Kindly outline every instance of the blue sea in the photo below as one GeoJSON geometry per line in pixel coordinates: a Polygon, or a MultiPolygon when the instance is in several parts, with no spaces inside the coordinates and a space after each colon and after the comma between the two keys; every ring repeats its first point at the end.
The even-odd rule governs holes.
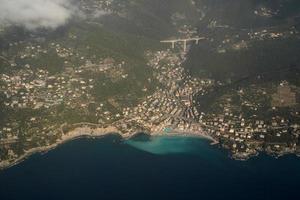
{"type": "Polygon", "coordinates": [[[0,200],[45,200],[70,199],[74,200],[93,199],[103,200],[108,199],[126,199],[133,200],[156,199],[170,200],[177,199],[209,200],[220,199],[225,200],[230,199],[269,200],[296,199],[300,199],[300,159],[295,156],[287,156],[277,159],[264,155],[253,158],[248,161],[235,161],[230,159],[227,152],[215,146],[211,146],[208,141],[198,138],[176,137],[158,137],[142,139],[137,138],[133,140],[123,141],[117,136],[112,135],[101,139],[79,139],[65,144],[45,154],[35,154],[22,163],[0,172],[0,200]]]}

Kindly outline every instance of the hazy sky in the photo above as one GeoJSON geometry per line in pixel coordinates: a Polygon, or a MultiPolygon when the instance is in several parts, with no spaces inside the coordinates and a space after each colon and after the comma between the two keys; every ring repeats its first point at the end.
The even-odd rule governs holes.
{"type": "Polygon", "coordinates": [[[76,12],[76,8],[72,5],[72,0],[0,0],[0,24],[3,25],[11,24],[24,26],[26,28],[32,30],[39,28],[45,28],[54,29],[60,26],[65,24],[72,16],[76,12]]]}

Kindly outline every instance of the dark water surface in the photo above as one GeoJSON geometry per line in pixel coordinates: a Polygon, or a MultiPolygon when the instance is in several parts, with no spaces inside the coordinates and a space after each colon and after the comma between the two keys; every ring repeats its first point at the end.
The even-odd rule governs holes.
{"type": "Polygon", "coordinates": [[[0,200],[16,199],[37,200],[52,199],[142,199],[261,199],[299,199],[300,177],[300,158],[293,156],[287,156],[277,159],[266,156],[260,156],[244,162],[230,160],[226,153],[216,147],[211,147],[206,140],[178,137],[173,138],[165,137],[153,138],[149,141],[130,141],[122,142],[115,136],[109,136],[105,138],[93,140],[89,139],[81,139],[67,143],[43,155],[37,154],[20,164],[4,171],[0,172],[0,200]]]}

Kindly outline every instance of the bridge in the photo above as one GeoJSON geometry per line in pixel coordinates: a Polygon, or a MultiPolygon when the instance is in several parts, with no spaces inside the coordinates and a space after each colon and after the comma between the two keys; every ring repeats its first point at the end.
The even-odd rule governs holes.
{"type": "Polygon", "coordinates": [[[196,37],[192,38],[178,39],[165,40],[159,41],[162,43],[170,43],[172,44],[172,48],[175,48],[175,43],[178,43],[183,42],[184,51],[188,50],[187,49],[187,42],[191,41],[195,41],[197,45],[198,43],[199,45],[199,41],[202,40],[203,40],[206,38],[204,37],[196,37]]]}
{"type": "Polygon", "coordinates": [[[10,64],[9,60],[6,58],[0,55],[0,59],[1,59],[8,63],[9,64],[10,64]]]}

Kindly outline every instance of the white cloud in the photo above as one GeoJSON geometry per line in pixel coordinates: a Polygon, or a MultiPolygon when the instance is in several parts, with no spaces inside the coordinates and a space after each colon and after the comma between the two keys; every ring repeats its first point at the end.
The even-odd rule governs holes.
{"type": "Polygon", "coordinates": [[[8,24],[23,26],[28,29],[33,30],[39,28],[54,29],[64,24],[78,11],[72,3],[72,0],[0,0],[0,25],[10,25],[8,24]]]}

